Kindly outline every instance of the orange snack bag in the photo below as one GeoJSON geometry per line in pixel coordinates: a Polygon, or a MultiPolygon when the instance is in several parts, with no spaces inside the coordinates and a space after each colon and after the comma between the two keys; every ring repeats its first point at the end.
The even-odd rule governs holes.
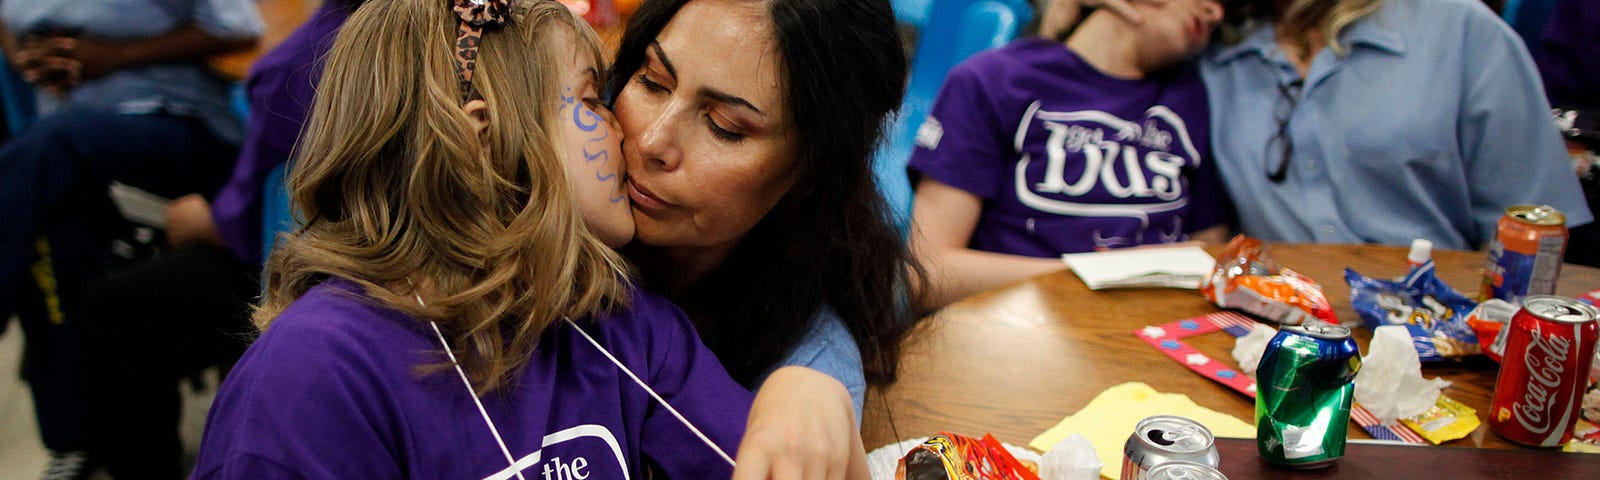
{"type": "Polygon", "coordinates": [[[1312,319],[1332,324],[1338,324],[1336,316],[1320,287],[1314,280],[1277,264],[1267,251],[1265,243],[1258,239],[1240,235],[1233,238],[1218,257],[1213,273],[1202,280],[1200,289],[1204,297],[1223,308],[1236,309],[1284,325],[1298,325],[1312,319]]]}
{"type": "Polygon", "coordinates": [[[1037,465],[1018,460],[1007,451],[1001,443],[990,435],[986,435],[981,439],[942,432],[915,447],[900,460],[895,475],[896,480],[917,479],[969,480],[1040,480],[1037,474],[1037,465]]]}

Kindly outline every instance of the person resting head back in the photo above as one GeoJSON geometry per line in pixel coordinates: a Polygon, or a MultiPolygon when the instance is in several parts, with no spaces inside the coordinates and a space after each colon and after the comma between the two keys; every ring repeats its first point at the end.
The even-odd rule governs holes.
{"type": "Polygon", "coordinates": [[[1506,207],[1519,204],[1550,205],[1564,212],[1570,227],[1593,221],[1552,118],[1526,47],[1506,24],[1478,0],[1233,0],[1218,43],[1199,62],[1211,105],[1212,133],[1218,168],[1237,210],[1241,232],[1270,241],[1407,245],[1419,238],[1432,241],[1438,248],[1479,249],[1488,247],[1506,207]]]}
{"type": "Polygon", "coordinates": [[[730,378],[699,340],[687,318],[667,301],[631,288],[625,262],[611,249],[632,238],[633,222],[621,189],[620,132],[598,98],[603,79],[596,35],[555,1],[448,3],[435,0],[370,1],[352,15],[335,40],[289,186],[295,208],[305,223],[270,256],[267,299],[255,317],[264,331],[227,378],[209,415],[195,478],[459,478],[516,477],[563,469],[601,478],[647,478],[652,470],[673,478],[727,478],[752,395],[730,378]],[[656,402],[646,385],[675,411],[656,402]]]}
{"type": "Polygon", "coordinates": [[[1041,37],[1026,38],[971,58],[951,70],[919,135],[909,166],[917,185],[913,203],[912,247],[929,272],[930,284],[918,307],[929,311],[971,294],[1065,267],[1057,257],[1062,254],[1198,240],[1220,242],[1225,238],[1227,205],[1210,156],[1206,93],[1190,59],[1201,53],[1222,16],[1222,7],[1214,0],[1129,1],[1138,23],[1112,8],[1095,10],[1061,42],[1041,37]]]}

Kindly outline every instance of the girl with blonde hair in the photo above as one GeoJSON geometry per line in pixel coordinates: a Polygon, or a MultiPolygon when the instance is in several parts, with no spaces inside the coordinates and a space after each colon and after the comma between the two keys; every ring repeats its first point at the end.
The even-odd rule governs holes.
{"type": "Polygon", "coordinates": [[[628,266],[612,249],[632,239],[634,225],[621,187],[620,130],[598,99],[603,69],[596,39],[587,26],[557,2],[528,0],[387,0],[369,2],[351,15],[334,42],[289,185],[303,228],[284,239],[269,261],[266,298],[255,319],[264,332],[227,378],[209,415],[195,478],[642,478],[648,468],[674,478],[727,478],[752,399],[700,342],[689,320],[669,302],[631,287],[628,266]]]}

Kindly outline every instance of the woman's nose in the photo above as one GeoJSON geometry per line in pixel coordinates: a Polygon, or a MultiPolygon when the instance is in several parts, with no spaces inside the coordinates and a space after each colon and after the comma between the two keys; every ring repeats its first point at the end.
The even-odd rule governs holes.
{"type": "Polygon", "coordinates": [[[633,146],[631,153],[639,157],[639,165],[653,169],[668,171],[677,168],[681,156],[677,144],[676,131],[674,127],[673,116],[662,110],[655,118],[649,120],[644,127],[628,138],[628,144],[633,146]]]}

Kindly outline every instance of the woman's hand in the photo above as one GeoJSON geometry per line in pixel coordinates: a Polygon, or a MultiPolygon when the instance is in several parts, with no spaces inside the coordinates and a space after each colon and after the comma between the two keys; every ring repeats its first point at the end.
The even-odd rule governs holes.
{"type": "Polygon", "coordinates": [[[750,413],[746,431],[739,448],[733,480],[870,479],[863,446],[856,423],[853,403],[844,385],[830,376],[808,368],[790,366],[775,370],[759,389],[750,413]]]}
{"type": "Polygon", "coordinates": [[[1046,37],[1060,40],[1064,40],[1064,33],[1076,25],[1079,21],[1080,7],[1105,8],[1114,12],[1119,16],[1134,24],[1140,24],[1143,20],[1141,15],[1133,9],[1131,2],[1138,1],[1145,1],[1151,3],[1161,3],[1168,0],[1047,0],[1047,4],[1043,10],[1039,26],[1039,33],[1046,37]]]}

